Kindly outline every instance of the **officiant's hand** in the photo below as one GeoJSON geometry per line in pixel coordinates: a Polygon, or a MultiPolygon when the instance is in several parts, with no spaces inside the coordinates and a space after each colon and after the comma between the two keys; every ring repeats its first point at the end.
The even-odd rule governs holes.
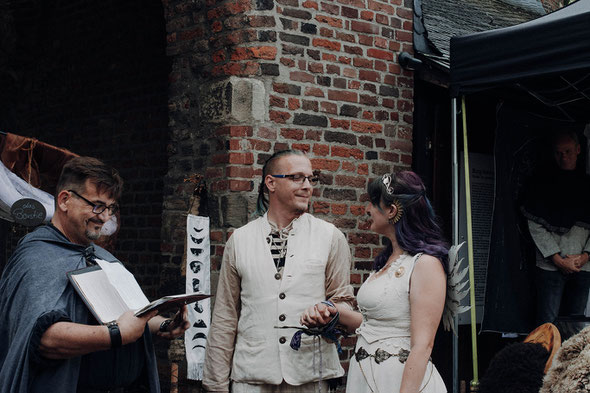
{"type": "Polygon", "coordinates": [[[163,338],[174,339],[183,335],[186,330],[190,327],[190,323],[188,319],[188,308],[185,304],[175,315],[171,321],[171,322],[166,325],[166,331],[158,331],[157,335],[163,338]]]}
{"type": "Polygon", "coordinates": [[[133,311],[128,311],[121,315],[117,321],[122,339],[122,344],[124,345],[135,342],[143,335],[146,324],[151,319],[157,315],[157,310],[155,310],[144,314],[140,317],[136,317],[133,311]]]}

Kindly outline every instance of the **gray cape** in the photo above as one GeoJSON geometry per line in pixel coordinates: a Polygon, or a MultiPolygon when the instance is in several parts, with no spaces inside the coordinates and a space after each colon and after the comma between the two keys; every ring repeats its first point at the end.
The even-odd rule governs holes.
{"type": "MultiPolygon", "coordinates": [[[[95,245],[85,247],[72,243],[54,228],[47,226],[41,226],[21,239],[14,253],[7,263],[0,280],[0,315],[2,319],[0,326],[0,392],[6,393],[49,392],[75,392],[77,388],[81,357],[76,357],[64,360],[50,360],[40,357],[37,348],[40,335],[33,332],[41,326],[46,330],[51,324],[61,321],[71,321],[77,323],[87,324],[89,319],[89,311],[69,282],[66,273],[86,266],[86,257],[90,254],[111,262],[117,260],[112,254],[95,245]]],[[[151,393],[159,393],[160,389],[155,357],[150,330],[146,329],[143,338],[145,349],[145,369],[143,375],[147,376],[147,382],[151,393]]]]}

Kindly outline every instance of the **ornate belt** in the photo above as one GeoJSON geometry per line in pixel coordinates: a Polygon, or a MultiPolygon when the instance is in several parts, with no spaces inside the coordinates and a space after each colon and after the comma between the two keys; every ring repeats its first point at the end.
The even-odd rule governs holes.
{"type": "Polygon", "coordinates": [[[357,351],[353,354],[357,362],[358,362],[372,356],[375,360],[375,364],[379,364],[393,356],[398,358],[398,359],[402,364],[406,362],[410,353],[410,351],[406,349],[400,349],[397,354],[393,354],[379,348],[377,348],[374,354],[369,354],[363,347],[359,347],[357,351]]]}

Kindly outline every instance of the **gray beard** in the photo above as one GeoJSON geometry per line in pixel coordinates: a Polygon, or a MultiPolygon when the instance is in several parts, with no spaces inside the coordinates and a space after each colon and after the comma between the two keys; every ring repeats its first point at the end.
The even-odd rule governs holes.
{"type": "Polygon", "coordinates": [[[88,230],[86,230],[85,234],[88,239],[93,240],[93,241],[98,239],[101,236],[100,231],[96,232],[92,232],[88,230]]]}

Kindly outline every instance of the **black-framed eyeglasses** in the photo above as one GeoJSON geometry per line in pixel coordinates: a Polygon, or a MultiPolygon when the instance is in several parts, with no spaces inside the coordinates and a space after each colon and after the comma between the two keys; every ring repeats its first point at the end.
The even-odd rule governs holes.
{"type": "Polygon", "coordinates": [[[73,190],[68,190],[68,192],[70,192],[77,196],[79,198],[86,202],[89,205],[93,207],[92,212],[96,214],[100,214],[104,212],[104,211],[108,209],[108,211],[111,216],[117,213],[119,209],[119,207],[117,204],[113,204],[108,206],[104,204],[96,204],[85,198],[73,190]]]}
{"type": "Polygon", "coordinates": [[[305,176],[301,174],[291,174],[289,175],[271,175],[272,177],[279,178],[287,178],[297,184],[302,184],[305,182],[306,178],[312,186],[313,186],[317,185],[319,181],[319,177],[316,175],[305,176]]]}

